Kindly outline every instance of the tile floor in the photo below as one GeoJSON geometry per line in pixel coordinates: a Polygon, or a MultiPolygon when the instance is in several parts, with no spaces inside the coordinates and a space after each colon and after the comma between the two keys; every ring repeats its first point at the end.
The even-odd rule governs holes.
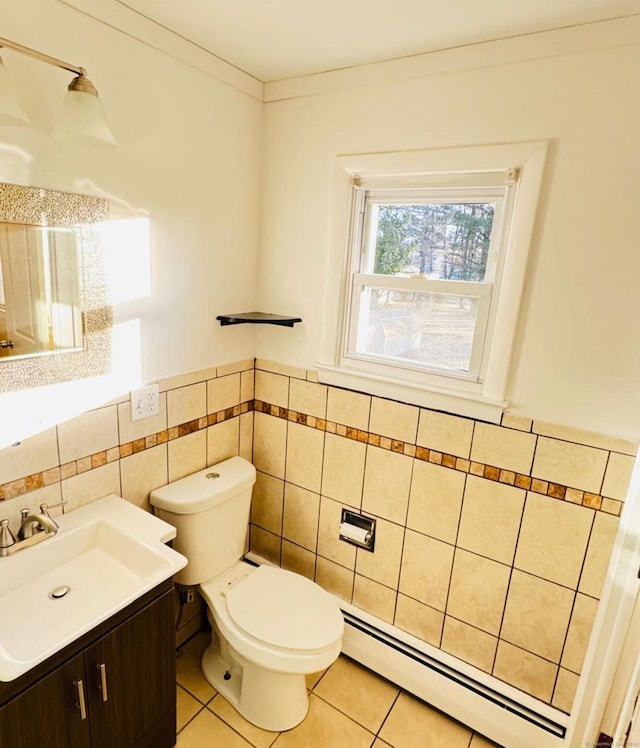
{"type": "Polygon", "coordinates": [[[310,709],[304,721],[294,729],[281,733],[265,731],[250,724],[206,681],[200,671],[200,657],[209,640],[209,634],[201,632],[178,650],[177,677],[178,748],[337,748],[499,748],[495,744],[442,714],[351,660],[342,656],[327,670],[309,677],[310,709]]]}

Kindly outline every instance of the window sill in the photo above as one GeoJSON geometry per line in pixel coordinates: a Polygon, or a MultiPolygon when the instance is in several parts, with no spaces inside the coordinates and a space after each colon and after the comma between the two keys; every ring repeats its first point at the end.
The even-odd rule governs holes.
{"type": "Polygon", "coordinates": [[[398,379],[373,374],[334,365],[316,364],[320,383],[336,386],[431,409],[498,424],[508,404],[505,400],[498,400],[479,394],[433,386],[424,387],[398,379]]]}

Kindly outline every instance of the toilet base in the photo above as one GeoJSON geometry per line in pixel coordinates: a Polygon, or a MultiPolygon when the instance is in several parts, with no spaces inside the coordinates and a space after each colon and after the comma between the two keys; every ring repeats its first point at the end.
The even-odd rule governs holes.
{"type": "Polygon", "coordinates": [[[204,653],[202,659],[202,672],[209,683],[230,702],[243,717],[253,724],[265,730],[280,732],[291,729],[301,722],[308,712],[309,701],[304,674],[275,672],[258,666],[248,661],[229,646],[227,642],[219,637],[214,625],[211,644],[204,653]]]}

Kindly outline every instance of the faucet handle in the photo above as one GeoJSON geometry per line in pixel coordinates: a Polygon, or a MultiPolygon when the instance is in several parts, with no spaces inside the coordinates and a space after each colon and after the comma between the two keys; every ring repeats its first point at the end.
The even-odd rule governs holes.
{"type": "Polygon", "coordinates": [[[68,502],[65,500],[52,504],[42,503],[40,506],[40,510],[42,514],[51,519],[52,519],[49,510],[65,506],[68,502]]]}
{"type": "Polygon", "coordinates": [[[16,543],[16,540],[14,536],[9,527],[9,522],[6,518],[0,521],[0,548],[8,548],[16,543]]]}

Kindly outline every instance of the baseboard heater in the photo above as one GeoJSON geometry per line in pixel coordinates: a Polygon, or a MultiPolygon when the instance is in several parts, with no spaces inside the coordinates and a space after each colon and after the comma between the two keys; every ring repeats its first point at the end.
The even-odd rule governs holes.
{"type": "MultiPolygon", "coordinates": [[[[440,711],[505,748],[568,748],[564,741],[569,721],[568,715],[474,667],[372,615],[334,596],[344,616],[345,626],[342,649],[344,654],[440,711]]],[[[249,551],[244,560],[255,565],[272,563],[249,551]]]]}
{"type": "Polygon", "coordinates": [[[507,748],[557,748],[564,745],[568,716],[483,673],[484,679],[501,684],[500,690],[481,682],[471,674],[472,668],[466,673],[444,661],[456,659],[436,650],[439,657],[435,657],[399,638],[391,630],[396,627],[385,625],[388,630],[383,630],[376,619],[365,620],[358,609],[339,601],[345,620],[343,653],[448,715],[507,748]],[[525,702],[535,702],[535,708],[525,702]]]}

